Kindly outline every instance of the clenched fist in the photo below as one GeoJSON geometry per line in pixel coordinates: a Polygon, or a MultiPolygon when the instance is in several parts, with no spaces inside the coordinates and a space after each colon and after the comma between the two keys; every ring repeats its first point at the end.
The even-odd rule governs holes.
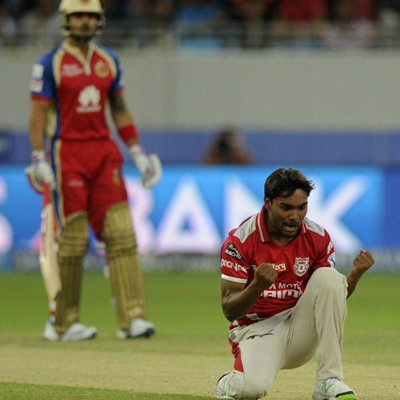
{"type": "Polygon", "coordinates": [[[255,271],[255,278],[254,276],[255,285],[263,289],[267,289],[268,288],[274,283],[278,276],[278,274],[274,268],[274,265],[270,263],[262,263],[255,271]]]}
{"type": "Polygon", "coordinates": [[[363,250],[361,250],[359,255],[354,259],[353,264],[353,271],[357,274],[362,274],[366,272],[374,263],[375,262],[370,252],[363,250]]]}

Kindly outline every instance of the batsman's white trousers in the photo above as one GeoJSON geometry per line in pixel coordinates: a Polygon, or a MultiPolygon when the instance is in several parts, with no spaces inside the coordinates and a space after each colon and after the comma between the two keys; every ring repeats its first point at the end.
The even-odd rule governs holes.
{"type": "Polygon", "coordinates": [[[324,267],[315,271],[311,277],[304,293],[295,307],[268,319],[231,332],[230,339],[235,342],[239,343],[244,372],[234,371],[230,372],[225,383],[229,396],[239,399],[246,398],[254,399],[265,396],[272,385],[280,369],[292,369],[305,364],[316,354],[318,366],[317,371],[317,379],[326,379],[332,377],[343,379],[342,371],[341,354],[343,338],[344,321],[347,315],[346,299],[347,293],[347,278],[333,269],[324,267]]]}

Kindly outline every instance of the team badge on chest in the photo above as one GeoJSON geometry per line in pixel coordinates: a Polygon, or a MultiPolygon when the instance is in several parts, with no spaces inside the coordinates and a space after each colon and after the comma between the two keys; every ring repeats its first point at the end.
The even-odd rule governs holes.
{"type": "Polygon", "coordinates": [[[309,257],[302,258],[300,257],[296,257],[295,259],[295,263],[293,266],[294,274],[300,277],[304,275],[307,271],[309,268],[309,257]]]}
{"type": "Polygon", "coordinates": [[[99,60],[95,65],[94,69],[97,76],[101,78],[106,78],[108,75],[110,71],[110,69],[108,65],[103,61],[99,60]]]}

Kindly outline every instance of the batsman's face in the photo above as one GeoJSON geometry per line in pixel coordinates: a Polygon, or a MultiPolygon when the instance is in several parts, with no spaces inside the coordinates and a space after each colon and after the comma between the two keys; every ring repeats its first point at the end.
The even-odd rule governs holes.
{"type": "Polygon", "coordinates": [[[276,197],[271,201],[268,199],[265,200],[265,206],[268,212],[267,215],[267,225],[271,234],[277,236],[288,238],[294,238],[298,233],[302,222],[307,214],[308,208],[308,195],[303,189],[296,189],[292,196],[288,197],[276,197]]]}
{"type": "Polygon", "coordinates": [[[68,21],[71,34],[72,37],[78,40],[86,42],[90,41],[94,36],[96,32],[98,20],[97,14],[87,13],[75,13],[68,16],[68,21]]]}

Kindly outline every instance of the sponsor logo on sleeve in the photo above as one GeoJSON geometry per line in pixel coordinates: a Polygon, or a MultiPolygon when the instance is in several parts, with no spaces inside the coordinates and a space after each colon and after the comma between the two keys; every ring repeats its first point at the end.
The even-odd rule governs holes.
{"type": "Polygon", "coordinates": [[[44,72],[44,66],[39,64],[34,64],[32,70],[32,79],[35,80],[40,80],[43,78],[44,72]]]}
{"type": "Polygon", "coordinates": [[[333,269],[336,269],[336,265],[335,252],[334,252],[328,257],[328,261],[330,265],[333,269]]]}
{"type": "Polygon", "coordinates": [[[225,254],[229,255],[230,256],[239,260],[243,260],[243,259],[240,253],[236,247],[235,247],[233,243],[228,243],[228,244],[225,250],[225,254]]]}
{"type": "Polygon", "coordinates": [[[230,268],[235,270],[237,272],[239,271],[244,272],[246,273],[247,271],[245,266],[241,265],[231,261],[223,259],[221,259],[221,268],[224,267],[230,268]]]}
{"type": "Polygon", "coordinates": [[[30,86],[29,84],[30,91],[39,93],[42,92],[43,88],[43,82],[42,80],[38,80],[32,79],[30,82],[30,86]]]}
{"type": "Polygon", "coordinates": [[[302,276],[306,273],[309,268],[309,257],[302,258],[300,257],[296,257],[295,259],[295,263],[293,266],[294,272],[297,276],[301,277],[302,276]]]}
{"type": "Polygon", "coordinates": [[[29,86],[30,91],[38,93],[42,92],[44,83],[43,84],[44,66],[39,64],[35,64],[32,68],[31,78],[29,86]]]}

